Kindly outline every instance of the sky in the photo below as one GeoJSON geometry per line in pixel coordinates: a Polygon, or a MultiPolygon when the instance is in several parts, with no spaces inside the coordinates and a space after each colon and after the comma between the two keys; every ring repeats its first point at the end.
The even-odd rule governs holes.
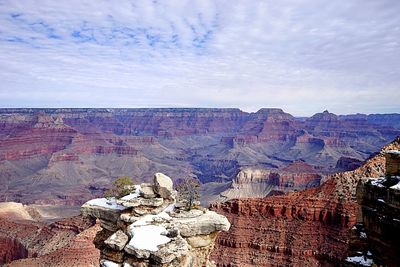
{"type": "Polygon", "coordinates": [[[364,113],[400,113],[400,1],[396,0],[286,0],[244,1],[172,0],[134,1],[88,0],[0,0],[0,107],[234,107],[250,112],[265,107],[278,107],[294,115],[307,116],[327,109],[337,114],[364,113]]]}

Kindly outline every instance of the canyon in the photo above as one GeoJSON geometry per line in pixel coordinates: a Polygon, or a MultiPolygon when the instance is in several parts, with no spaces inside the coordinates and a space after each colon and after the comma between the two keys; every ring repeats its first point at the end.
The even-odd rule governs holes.
{"type": "MultiPolygon", "coordinates": [[[[361,211],[360,205],[357,201],[357,184],[365,177],[375,178],[385,175],[385,155],[388,151],[400,149],[400,136],[391,143],[387,145],[376,155],[369,159],[360,167],[352,171],[338,173],[328,176],[321,186],[298,192],[293,192],[283,195],[249,199],[235,199],[220,203],[213,204],[212,209],[227,217],[231,224],[230,232],[224,232],[219,235],[216,242],[216,248],[213,252],[212,257],[219,266],[276,266],[284,265],[307,266],[336,266],[344,262],[348,255],[352,228],[360,221],[361,211]]],[[[370,229],[377,229],[381,232],[386,231],[379,226],[379,221],[367,216],[370,229]]],[[[382,243],[386,242],[383,236],[375,235],[375,239],[382,243]]],[[[369,199],[369,195],[364,197],[369,199]]],[[[394,250],[399,248],[394,246],[394,250]]]]}
{"type": "Polygon", "coordinates": [[[101,227],[110,227],[110,223],[101,223],[77,215],[80,205],[90,199],[102,196],[115,178],[125,175],[132,176],[136,183],[151,182],[155,172],[161,171],[174,178],[195,177],[203,184],[202,199],[203,205],[214,202],[210,208],[229,219],[231,226],[229,232],[222,232],[217,237],[211,258],[219,266],[274,266],[278,265],[335,266],[349,255],[348,245],[352,240],[351,228],[359,222],[360,205],[356,202],[356,186],[361,177],[379,177],[385,173],[384,152],[400,147],[400,138],[384,146],[400,134],[400,114],[365,115],[361,114],[339,116],[325,111],[308,118],[297,118],[279,109],[262,109],[254,113],[248,113],[235,109],[0,109],[0,192],[0,244],[0,263],[9,266],[40,266],[52,264],[56,266],[98,266],[100,254],[92,242],[101,227]]]}
{"type": "Polygon", "coordinates": [[[247,195],[262,196],[276,191],[280,193],[318,186],[325,176],[335,172],[353,169],[400,133],[400,114],[365,115],[361,114],[338,116],[326,111],[307,118],[297,118],[279,109],[262,109],[251,114],[237,109],[79,109],[0,109],[0,184],[0,200],[41,205],[65,205],[77,207],[89,199],[103,195],[112,180],[120,176],[129,175],[139,182],[151,181],[152,174],[159,171],[177,179],[189,176],[197,177],[204,185],[203,204],[219,198],[219,194],[225,190],[225,198],[241,196],[235,193],[235,188],[247,188],[247,195]],[[263,189],[256,189],[255,182],[241,176],[250,170],[267,174],[256,182],[263,189]],[[297,171],[289,170],[297,166],[297,171]]]}
{"type": "Polygon", "coordinates": [[[41,211],[32,206],[19,203],[9,202],[2,202],[0,206],[0,266],[40,266],[97,266],[99,255],[92,242],[95,235],[99,228],[99,226],[95,224],[95,220],[80,216],[48,221],[46,217],[41,215],[41,211]]]}

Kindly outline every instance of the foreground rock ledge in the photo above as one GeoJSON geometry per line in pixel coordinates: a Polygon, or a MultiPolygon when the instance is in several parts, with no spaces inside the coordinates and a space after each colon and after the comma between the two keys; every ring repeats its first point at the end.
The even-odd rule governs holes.
{"type": "Polygon", "coordinates": [[[121,267],[138,266],[142,267],[149,266],[194,266],[215,266],[208,258],[214,246],[214,242],[219,232],[229,230],[230,224],[227,218],[212,211],[202,208],[186,211],[175,207],[177,193],[172,189],[172,180],[164,174],[157,173],[154,178],[154,185],[144,184],[136,186],[135,192],[120,199],[96,199],[86,202],[81,208],[81,213],[86,216],[90,216],[99,219],[102,230],[97,233],[94,242],[95,246],[101,251],[100,266],[112,266],[121,267]]]}

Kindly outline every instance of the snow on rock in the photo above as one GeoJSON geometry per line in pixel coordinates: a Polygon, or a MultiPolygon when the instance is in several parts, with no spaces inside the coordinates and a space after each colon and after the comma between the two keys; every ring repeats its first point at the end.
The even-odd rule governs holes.
{"type": "Polygon", "coordinates": [[[391,186],[390,188],[396,190],[400,190],[400,181],[395,185],[391,186]]]}
{"type": "Polygon", "coordinates": [[[99,198],[95,199],[89,201],[82,205],[81,210],[82,215],[87,216],[95,217],[108,222],[115,222],[119,219],[120,213],[128,208],[118,204],[114,198],[109,200],[105,198],[99,198]]]}
{"type": "Polygon", "coordinates": [[[103,230],[98,232],[94,241],[96,247],[102,248],[100,256],[100,265],[104,267],[157,266],[166,266],[173,261],[173,266],[192,267],[212,266],[209,257],[214,246],[214,242],[218,232],[222,230],[227,231],[230,226],[229,221],[223,216],[202,208],[194,209],[189,212],[180,208],[176,204],[176,192],[172,186],[172,179],[158,172],[154,179],[154,184],[146,184],[136,185],[134,192],[119,199],[94,199],[87,202],[81,207],[81,213],[86,216],[97,217],[103,230]]]}
{"type": "Polygon", "coordinates": [[[122,210],[126,209],[124,206],[117,204],[115,198],[108,199],[104,198],[96,198],[98,199],[93,199],[87,202],[86,203],[86,204],[94,206],[102,207],[111,209],[122,210]]]}
{"type": "Polygon", "coordinates": [[[346,260],[348,262],[354,263],[358,264],[362,266],[371,266],[373,264],[373,260],[365,257],[363,256],[355,256],[351,257],[347,257],[346,260]]]}
{"type": "Polygon", "coordinates": [[[130,228],[132,238],[131,239],[128,244],[131,247],[142,250],[146,250],[154,252],[158,250],[158,246],[165,244],[172,240],[164,235],[167,231],[165,227],[157,225],[143,225],[139,226],[130,228]]]}
{"type": "Polygon", "coordinates": [[[105,260],[101,260],[100,262],[100,266],[103,267],[121,267],[121,264],[116,263],[111,261],[105,260]]]}
{"type": "Polygon", "coordinates": [[[125,196],[120,199],[123,200],[128,201],[138,197],[140,193],[141,187],[140,185],[135,185],[135,192],[125,196]]]}
{"type": "Polygon", "coordinates": [[[387,181],[386,180],[386,178],[385,177],[381,177],[381,178],[374,179],[370,179],[371,183],[371,185],[379,187],[384,187],[383,182],[387,181]]]}

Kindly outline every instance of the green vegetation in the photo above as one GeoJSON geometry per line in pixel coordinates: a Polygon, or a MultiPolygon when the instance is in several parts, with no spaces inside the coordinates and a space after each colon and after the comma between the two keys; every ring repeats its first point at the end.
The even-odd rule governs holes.
{"type": "Polygon", "coordinates": [[[134,190],[134,181],[128,176],[123,176],[118,178],[113,182],[113,186],[104,193],[104,197],[108,199],[113,197],[120,198],[129,194],[133,192],[134,190]]]}

